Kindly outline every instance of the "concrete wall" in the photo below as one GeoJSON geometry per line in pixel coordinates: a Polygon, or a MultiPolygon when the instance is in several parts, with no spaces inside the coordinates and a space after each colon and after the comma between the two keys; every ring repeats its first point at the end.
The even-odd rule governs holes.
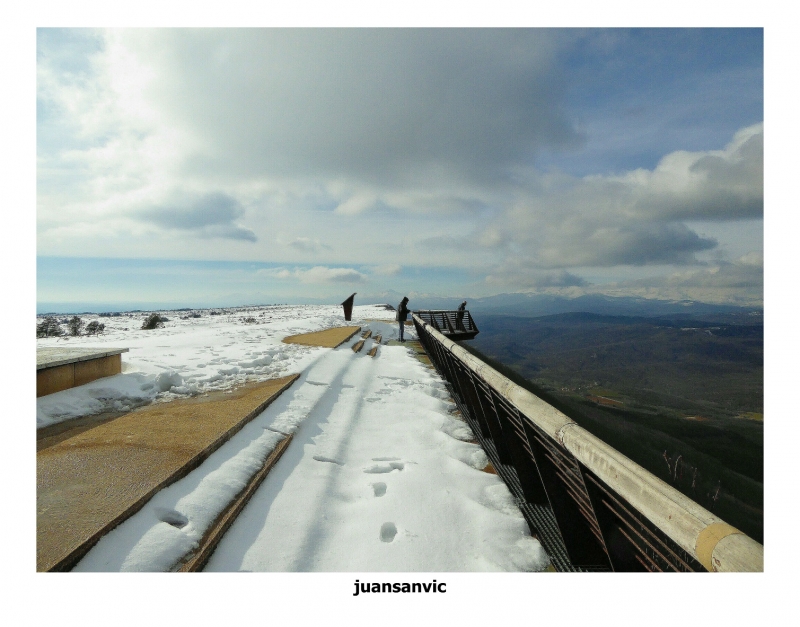
{"type": "Polygon", "coordinates": [[[84,384],[100,378],[121,373],[121,354],[117,354],[94,359],[37,370],[37,397],[43,396],[84,384]]]}

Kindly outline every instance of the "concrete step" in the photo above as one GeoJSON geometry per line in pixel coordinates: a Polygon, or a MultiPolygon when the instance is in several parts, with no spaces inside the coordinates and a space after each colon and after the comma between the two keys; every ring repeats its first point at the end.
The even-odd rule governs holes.
{"type": "Polygon", "coordinates": [[[189,473],[290,386],[299,374],[241,387],[231,392],[151,405],[77,434],[37,452],[37,571],[70,570],[104,534],[137,511],[158,491],[189,473]]]}
{"type": "Polygon", "coordinates": [[[293,435],[288,435],[284,440],[280,441],[265,461],[261,469],[252,477],[247,485],[218,517],[205,534],[198,547],[194,552],[185,558],[176,570],[180,572],[198,572],[204,568],[223,536],[266,477],[269,472],[281,457],[291,441],[293,435]]]}

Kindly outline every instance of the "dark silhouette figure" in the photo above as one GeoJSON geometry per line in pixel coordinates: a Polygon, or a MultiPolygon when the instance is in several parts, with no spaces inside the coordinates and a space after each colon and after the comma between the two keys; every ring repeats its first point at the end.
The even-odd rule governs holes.
{"type": "Polygon", "coordinates": [[[400,342],[405,342],[404,335],[404,326],[410,312],[410,311],[407,307],[408,297],[404,297],[400,303],[398,307],[397,314],[397,319],[399,323],[399,332],[400,342]]]}
{"type": "Polygon", "coordinates": [[[458,308],[456,318],[456,330],[465,332],[466,330],[463,323],[467,301],[463,301],[458,308]]]}
{"type": "Polygon", "coordinates": [[[341,305],[343,306],[345,319],[347,321],[351,321],[352,312],[354,303],[354,298],[357,293],[354,293],[346,299],[341,305]]]}

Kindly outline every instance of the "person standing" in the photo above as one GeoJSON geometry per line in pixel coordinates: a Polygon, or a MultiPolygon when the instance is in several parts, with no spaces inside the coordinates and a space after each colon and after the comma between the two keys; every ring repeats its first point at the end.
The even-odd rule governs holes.
{"type": "Polygon", "coordinates": [[[458,308],[457,312],[456,321],[456,329],[459,331],[466,331],[463,322],[467,301],[463,301],[458,308]]]}
{"type": "Polygon", "coordinates": [[[399,332],[400,342],[405,342],[404,335],[404,330],[405,322],[410,312],[407,306],[408,301],[409,301],[408,297],[404,297],[400,303],[398,307],[397,314],[397,319],[399,322],[399,332]]]}

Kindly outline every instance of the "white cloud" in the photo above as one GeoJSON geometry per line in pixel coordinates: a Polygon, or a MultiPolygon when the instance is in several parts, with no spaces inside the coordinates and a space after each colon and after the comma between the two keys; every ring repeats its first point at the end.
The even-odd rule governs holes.
{"type": "Polygon", "coordinates": [[[732,262],[720,262],[701,267],[686,268],[679,271],[662,275],[598,285],[587,285],[576,293],[600,293],[612,296],[638,296],[646,298],[699,301],[744,306],[763,307],[763,274],[762,253],[754,251],[732,262]]]}
{"type": "Polygon", "coordinates": [[[722,249],[740,252],[754,246],[730,246],[720,230],[699,231],[695,224],[752,221],[758,230],[763,212],[763,124],[740,129],[727,145],[714,150],[670,152],[652,168],[581,177],[536,169],[538,154],[578,148],[583,139],[563,104],[568,83],[560,56],[580,34],[545,30],[209,30],[138,29],[101,31],[46,31],[39,36],[38,87],[37,245],[40,254],[249,260],[317,267],[282,271],[274,276],[310,284],[365,281],[367,276],[351,267],[368,268],[376,276],[397,276],[402,266],[461,269],[504,289],[586,289],[585,270],[663,265],[694,271],[722,249]]]}
{"type": "Polygon", "coordinates": [[[267,276],[278,279],[298,281],[305,284],[357,283],[361,283],[366,280],[366,276],[356,270],[349,268],[334,268],[323,266],[315,266],[309,269],[296,268],[291,270],[285,268],[260,270],[258,273],[267,276]]]}
{"type": "Polygon", "coordinates": [[[739,130],[730,143],[722,150],[699,152],[675,152],[664,157],[653,172],[638,170],[618,179],[629,189],[633,214],[643,218],[680,219],[714,219],[725,220],[758,217],[763,214],[763,123],[739,130]]]}
{"type": "Polygon", "coordinates": [[[692,264],[696,254],[716,247],[718,243],[714,238],[701,236],[683,223],[690,220],[735,220],[759,218],[763,215],[763,127],[757,125],[740,131],[722,151],[686,152],[667,154],[652,171],[642,169],[616,176],[594,176],[578,179],[560,175],[540,176],[538,188],[521,189],[514,207],[500,213],[493,227],[517,246],[526,250],[532,264],[542,268],[658,264],[692,264]]]}
{"type": "Polygon", "coordinates": [[[377,275],[384,276],[395,276],[400,274],[402,270],[402,266],[399,264],[387,264],[385,265],[377,266],[372,269],[372,272],[377,275]]]}
{"type": "Polygon", "coordinates": [[[164,228],[195,232],[202,237],[215,237],[256,242],[257,238],[252,230],[241,227],[235,221],[243,217],[245,210],[236,199],[224,193],[211,193],[195,198],[180,198],[170,205],[144,208],[131,214],[135,218],[149,222],[164,228]]]}
{"type": "Polygon", "coordinates": [[[331,247],[322,243],[317,238],[313,239],[306,237],[297,237],[288,244],[291,247],[299,251],[306,252],[317,253],[323,250],[330,250],[331,247]]]}

